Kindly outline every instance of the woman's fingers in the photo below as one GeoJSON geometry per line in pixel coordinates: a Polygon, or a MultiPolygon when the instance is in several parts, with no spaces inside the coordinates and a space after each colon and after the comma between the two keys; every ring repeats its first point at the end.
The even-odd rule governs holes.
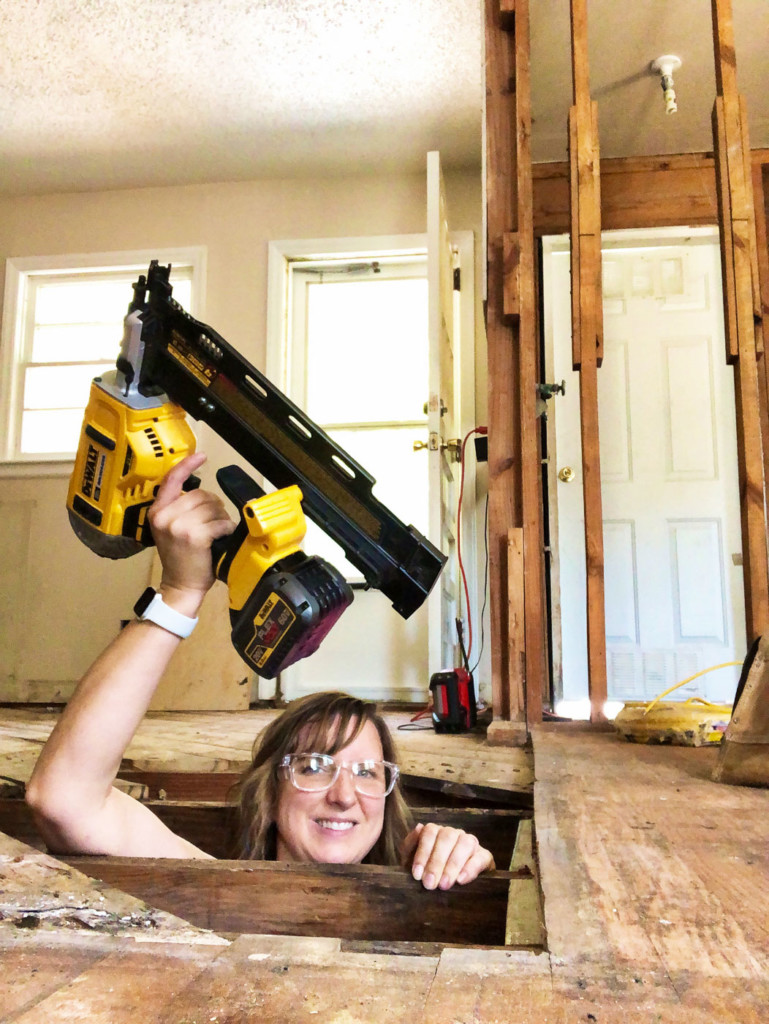
{"type": "Polygon", "coordinates": [[[189,475],[205,461],[204,453],[195,453],[176,464],[166,476],[160,486],[155,500],[148,513],[148,517],[163,568],[162,582],[167,586],[186,591],[194,591],[202,596],[214,582],[211,554],[211,543],[216,539],[230,534],[236,528],[222,501],[216,494],[200,489],[184,491],[183,486],[189,475]]]}
{"type": "Polygon", "coordinates": [[[431,824],[422,827],[415,839],[417,845],[412,864],[412,875],[428,889],[448,889],[457,882],[463,884],[470,881],[483,871],[494,868],[492,855],[480,845],[476,837],[459,829],[431,824]]]}
{"type": "Polygon", "coordinates": [[[411,863],[413,854],[417,847],[419,841],[419,837],[424,827],[423,823],[418,823],[408,834],[401,844],[400,851],[400,857],[402,866],[406,867],[411,863]]]}
{"type": "Polygon", "coordinates": [[[164,478],[159,487],[152,508],[157,512],[168,505],[183,493],[183,485],[190,475],[206,461],[206,455],[202,452],[195,452],[176,463],[164,478]]]}

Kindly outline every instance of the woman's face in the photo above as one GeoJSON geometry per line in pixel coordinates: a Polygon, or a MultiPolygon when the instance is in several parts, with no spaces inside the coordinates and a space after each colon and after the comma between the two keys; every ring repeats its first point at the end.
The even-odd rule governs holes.
{"type": "MultiPolygon", "coordinates": [[[[383,828],[385,799],[364,796],[356,792],[351,772],[343,768],[332,786],[323,792],[307,792],[296,789],[288,777],[279,779],[278,804],[276,817],[277,839],[277,859],[296,862],[337,863],[360,863],[377,841],[383,828]]],[[[383,759],[382,745],[375,725],[368,720],[357,737],[334,755],[336,763],[383,759]]]]}

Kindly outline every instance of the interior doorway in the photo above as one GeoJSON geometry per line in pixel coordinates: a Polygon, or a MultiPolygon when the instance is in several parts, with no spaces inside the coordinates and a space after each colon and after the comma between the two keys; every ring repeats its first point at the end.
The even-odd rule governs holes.
{"type": "MultiPolygon", "coordinates": [[[[647,701],[674,684],[712,666],[742,660],[746,648],[733,372],[725,360],[719,244],[717,228],[671,228],[603,233],[604,360],[599,372],[599,424],[604,532],[608,699],[647,701]]],[[[546,380],[565,381],[565,395],[550,403],[547,424],[554,688],[555,698],[572,706],[587,699],[586,600],[578,373],[572,370],[568,235],[543,238],[543,289],[546,380]]],[[[740,669],[732,666],[706,674],[679,691],[677,698],[695,694],[716,701],[731,701],[740,669]]]]}

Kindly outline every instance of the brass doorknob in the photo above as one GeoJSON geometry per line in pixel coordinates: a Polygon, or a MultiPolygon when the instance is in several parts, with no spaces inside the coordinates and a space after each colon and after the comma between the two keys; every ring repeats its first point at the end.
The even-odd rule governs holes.
{"type": "Polygon", "coordinates": [[[424,441],[414,440],[412,446],[414,452],[428,448],[428,443],[424,441]]]}
{"type": "Polygon", "coordinates": [[[573,468],[569,466],[564,466],[558,473],[559,480],[566,483],[572,482],[575,478],[576,474],[573,468]]]}

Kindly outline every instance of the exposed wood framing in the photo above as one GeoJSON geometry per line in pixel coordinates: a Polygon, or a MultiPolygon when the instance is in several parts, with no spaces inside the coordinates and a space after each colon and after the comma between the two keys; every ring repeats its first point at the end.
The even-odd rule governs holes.
{"type": "Polygon", "coordinates": [[[489,731],[490,742],[520,743],[526,740],[528,727],[542,720],[543,691],[547,684],[543,654],[545,632],[543,534],[540,488],[540,447],[536,405],[539,364],[536,328],[536,302],[532,191],[529,20],[528,0],[486,0],[486,101],[488,262],[487,326],[489,393],[489,516],[493,721],[489,731]],[[523,587],[510,588],[511,568],[508,564],[508,530],[522,528],[523,587]],[[515,658],[509,622],[522,623],[525,635],[524,658],[515,658]]]}
{"type": "Polygon", "coordinates": [[[769,629],[769,580],[764,489],[765,481],[758,362],[764,343],[755,212],[746,108],[737,88],[733,24],[730,0],[712,0],[712,11],[717,93],[713,116],[716,179],[721,240],[727,361],[734,364],[743,555],[746,625],[748,643],[769,629]]]}
{"type": "MultiPolygon", "coordinates": [[[[236,808],[230,804],[197,800],[166,800],[144,800],[146,805],[174,832],[216,858],[233,858],[236,854],[235,844],[238,815],[236,808]]],[[[530,820],[530,811],[465,807],[431,807],[413,808],[414,820],[426,824],[432,822],[464,830],[476,836],[483,847],[491,851],[496,864],[505,869],[509,865],[519,825],[524,820],[530,820]]],[[[34,846],[43,847],[30,810],[21,798],[0,798],[0,831],[34,846]]]]}
{"type": "Polygon", "coordinates": [[[520,824],[509,870],[518,872],[528,867],[532,877],[518,877],[511,880],[508,901],[505,937],[505,945],[545,946],[545,932],[534,839],[534,822],[528,819],[520,824]]]}
{"type": "Polygon", "coordinates": [[[586,563],[588,682],[592,721],[604,719],[603,708],[607,694],[604,588],[604,558],[598,414],[598,371],[602,357],[601,232],[600,170],[597,107],[590,99],[587,33],[587,0],[571,0],[572,63],[574,104],[569,113],[572,327],[572,352],[574,369],[580,372],[580,408],[586,563]]]}
{"type": "Polygon", "coordinates": [[[361,939],[503,945],[510,880],[533,877],[528,865],[514,872],[496,871],[480,875],[471,886],[455,886],[447,892],[425,890],[406,869],[370,865],[294,864],[259,861],[221,861],[104,857],[66,857],[65,861],[82,872],[201,927],[227,933],[294,934],[361,939]]]}
{"type": "Polygon", "coordinates": [[[767,205],[769,201],[769,183],[766,178],[769,173],[769,157],[766,164],[756,161],[752,163],[751,172],[753,188],[760,301],[763,336],[761,354],[758,366],[759,395],[763,451],[764,479],[769,481],[769,251],[767,205]]]}

